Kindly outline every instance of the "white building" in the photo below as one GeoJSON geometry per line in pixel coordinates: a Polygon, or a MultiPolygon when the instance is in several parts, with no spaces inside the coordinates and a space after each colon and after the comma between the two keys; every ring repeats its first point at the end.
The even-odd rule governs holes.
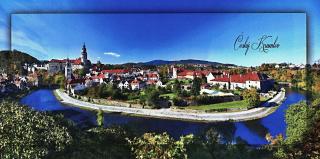
{"type": "Polygon", "coordinates": [[[81,56],[82,57],[75,59],[65,59],[61,60],[55,59],[50,60],[48,64],[46,66],[47,69],[49,74],[53,74],[61,72],[63,72],[66,66],[68,60],[71,65],[72,70],[83,69],[85,69],[86,72],[88,72],[90,64],[90,62],[87,58],[87,53],[85,45],[84,44],[82,49],[81,56]]]}
{"type": "Polygon", "coordinates": [[[267,75],[260,73],[255,72],[251,72],[243,75],[239,74],[231,75],[226,75],[216,76],[215,79],[211,80],[211,85],[219,85],[220,88],[223,89],[222,88],[234,90],[238,88],[245,89],[255,88],[259,90],[266,91],[272,87],[274,83],[273,79],[269,78],[267,75]]]}
{"type": "Polygon", "coordinates": [[[130,85],[128,81],[122,81],[118,84],[118,88],[123,89],[130,89],[130,85]]]}

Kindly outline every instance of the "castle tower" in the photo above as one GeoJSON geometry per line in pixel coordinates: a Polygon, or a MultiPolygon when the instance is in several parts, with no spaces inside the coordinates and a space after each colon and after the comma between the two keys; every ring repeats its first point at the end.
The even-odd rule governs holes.
{"type": "Polygon", "coordinates": [[[69,59],[67,59],[65,69],[65,76],[66,80],[68,80],[72,79],[72,67],[70,61],[69,63],[69,59]]]}
{"type": "Polygon", "coordinates": [[[84,42],[81,53],[81,60],[83,68],[86,74],[87,73],[89,72],[89,70],[91,64],[89,60],[87,58],[87,50],[84,42]]]}
{"type": "Polygon", "coordinates": [[[81,62],[84,64],[88,63],[87,62],[87,52],[86,47],[84,42],[81,53],[81,62]]]}
{"type": "Polygon", "coordinates": [[[173,71],[172,78],[175,79],[177,78],[177,68],[175,67],[173,67],[173,71]]]}

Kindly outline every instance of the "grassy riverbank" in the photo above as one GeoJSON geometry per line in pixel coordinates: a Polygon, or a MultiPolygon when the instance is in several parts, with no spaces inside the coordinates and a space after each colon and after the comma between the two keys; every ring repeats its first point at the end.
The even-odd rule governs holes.
{"type": "Polygon", "coordinates": [[[220,103],[206,105],[194,106],[188,106],[187,109],[200,110],[206,111],[222,109],[246,109],[247,107],[247,103],[243,100],[239,101],[236,101],[220,103]]]}

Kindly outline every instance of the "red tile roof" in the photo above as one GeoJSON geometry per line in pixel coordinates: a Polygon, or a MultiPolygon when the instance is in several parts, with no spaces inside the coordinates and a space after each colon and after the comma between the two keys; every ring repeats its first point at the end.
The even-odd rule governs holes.
{"type": "Polygon", "coordinates": [[[194,71],[190,70],[183,70],[183,71],[178,73],[178,76],[187,76],[187,75],[191,76],[195,75],[194,71]]]}
{"type": "Polygon", "coordinates": [[[214,79],[210,81],[213,81],[225,82],[229,82],[229,77],[226,75],[222,75],[224,76],[218,76],[214,79]]]}
{"type": "Polygon", "coordinates": [[[114,69],[110,70],[102,70],[101,72],[105,74],[106,73],[115,74],[119,74],[128,73],[129,71],[125,69],[114,69]]]}
{"type": "Polygon", "coordinates": [[[250,72],[248,73],[243,75],[239,74],[238,74],[227,76],[228,75],[218,76],[214,79],[210,81],[213,81],[227,82],[231,81],[229,82],[240,83],[245,83],[247,81],[259,81],[263,78],[261,78],[261,74],[256,72],[250,72]]]}
{"type": "Polygon", "coordinates": [[[215,72],[211,70],[187,70],[181,69],[181,72],[178,73],[178,76],[205,76],[209,74],[211,72],[215,72]]]}
{"type": "Polygon", "coordinates": [[[98,76],[101,80],[101,78],[104,79],[105,78],[104,74],[99,74],[98,76]]]}
{"type": "MultiPolygon", "coordinates": [[[[81,58],[76,58],[78,59],[69,59],[69,62],[76,65],[80,65],[81,63],[81,58]]],[[[60,59],[53,59],[49,61],[52,63],[66,63],[68,59],[58,60],[60,59]]]]}

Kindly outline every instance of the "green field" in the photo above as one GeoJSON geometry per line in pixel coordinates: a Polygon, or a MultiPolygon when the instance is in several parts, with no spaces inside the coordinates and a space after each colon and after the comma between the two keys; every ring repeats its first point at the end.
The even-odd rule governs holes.
{"type": "Polygon", "coordinates": [[[174,93],[169,93],[167,94],[161,94],[160,97],[170,97],[168,98],[172,100],[175,96],[176,98],[176,94],[174,93]]]}
{"type": "Polygon", "coordinates": [[[247,103],[243,100],[239,101],[236,101],[228,102],[213,104],[206,105],[194,106],[189,106],[186,108],[190,109],[197,110],[202,110],[206,111],[211,110],[222,109],[239,108],[247,108],[247,103]]]}

